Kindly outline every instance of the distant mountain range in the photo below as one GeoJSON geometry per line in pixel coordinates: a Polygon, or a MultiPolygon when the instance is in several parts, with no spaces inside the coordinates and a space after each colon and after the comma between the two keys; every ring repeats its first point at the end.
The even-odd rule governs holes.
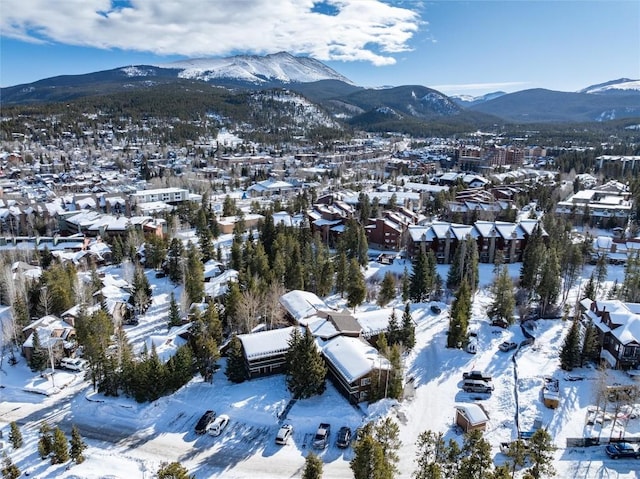
{"type": "Polygon", "coordinates": [[[440,120],[472,124],[476,122],[493,124],[497,121],[522,123],[539,122],[589,122],[640,117],[640,80],[620,79],[588,87],[578,92],[562,92],[540,89],[525,90],[514,93],[495,92],[479,97],[457,96],[449,97],[435,90],[419,85],[374,89],[360,87],[322,62],[306,57],[297,57],[285,52],[263,56],[237,56],[219,59],[196,59],[158,65],[137,65],[81,75],[58,76],[26,84],[0,89],[0,97],[3,105],[69,101],[76,98],[144,89],[148,90],[161,85],[174,84],[186,89],[206,85],[241,91],[285,88],[296,92],[315,102],[339,119],[355,127],[390,129],[397,122],[420,122],[440,120]]]}

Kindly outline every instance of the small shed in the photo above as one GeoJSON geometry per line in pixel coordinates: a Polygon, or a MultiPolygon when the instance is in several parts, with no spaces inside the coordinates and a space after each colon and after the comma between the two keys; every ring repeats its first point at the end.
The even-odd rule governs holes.
{"type": "Polygon", "coordinates": [[[479,405],[469,403],[471,404],[456,405],[456,425],[460,426],[465,433],[478,429],[484,431],[489,418],[484,409],[479,405]]]}

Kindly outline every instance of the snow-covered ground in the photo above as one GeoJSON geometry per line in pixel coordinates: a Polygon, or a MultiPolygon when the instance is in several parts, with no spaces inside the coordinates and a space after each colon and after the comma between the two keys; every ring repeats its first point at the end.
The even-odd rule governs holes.
{"type": "MultiPolygon", "coordinates": [[[[335,447],[336,432],[343,424],[355,429],[370,420],[390,414],[399,424],[402,443],[398,477],[409,478],[415,467],[415,442],[419,433],[427,429],[444,432],[447,438],[463,438],[453,426],[456,403],[481,403],[490,417],[485,437],[492,445],[496,464],[507,459],[499,452],[499,443],[517,438],[516,420],[525,432],[538,420],[549,430],[557,448],[555,466],[558,478],[638,478],[636,461],[607,459],[602,445],[588,448],[566,448],[566,439],[587,436],[618,437],[621,429],[611,430],[611,420],[602,427],[586,425],[589,408],[595,404],[595,386],[601,373],[590,367],[566,373],[559,369],[558,352],[569,324],[557,320],[536,321],[535,343],[505,354],[497,349],[500,342],[525,340],[518,325],[505,330],[490,326],[486,319],[486,309],[491,300],[486,289],[492,278],[492,265],[481,265],[481,287],[474,299],[471,329],[478,332],[478,349],[475,355],[445,348],[448,319],[448,305],[436,316],[426,304],[412,304],[412,315],[417,324],[417,345],[405,360],[405,370],[414,387],[402,403],[386,400],[357,408],[349,404],[330,383],[322,396],[295,402],[285,420],[294,426],[293,440],[283,447],[273,443],[282,415],[290,399],[283,376],[273,376],[236,385],[225,380],[223,359],[212,383],[204,383],[198,377],[172,395],[144,405],[125,398],[107,398],[97,394],[80,373],[56,371],[53,379],[34,376],[22,358],[16,366],[4,365],[0,375],[0,421],[3,447],[21,469],[38,478],[151,478],[163,461],[179,461],[197,477],[256,478],[299,477],[318,423],[329,422],[332,427],[331,445],[321,453],[325,478],[352,477],[349,465],[354,450],[335,447]],[[45,420],[68,431],[76,423],[89,446],[84,464],[52,466],[37,456],[38,426],[45,420]],[[478,368],[493,376],[494,393],[480,400],[460,389],[462,372],[478,368]],[[194,425],[207,408],[231,416],[230,424],[219,437],[195,435],[194,425]],[[559,409],[546,409],[540,397],[544,376],[559,378],[561,396],[559,409]],[[15,420],[21,423],[26,445],[14,452],[8,444],[8,422],[15,420]],[[53,385],[61,391],[49,396],[26,391],[37,389],[50,390],[53,385]]],[[[165,279],[150,278],[154,291],[154,304],[136,327],[129,327],[128,335],[138,346],[149,335],[165,336],[168,302],[173,286],[165,279]]],[[[393,265],[370,264],[366,277],[381,279],[387,269],[401,275],[406,264],[398,259],[393,265]]],[[[619,371],[608,371],[607,383],[632,383],[632,379],[619,371]]],[[[640,419],[628,419],[625,435],[640,437],[640,419]]],[[[623,268],[610,266],[608,281],[623,280],[623,268]]],[[[510,267],[513,277],[519,275],[519,263],[510,267]]],[[[329,304],[340,305],[339,297],[327,298],[329,304]]],[[[373,310],[377,306],[367,303],[358,310],[373,310]]],[[[446,278],[446,266],[439,266],[439,273],[446,278]]],[[[592,267],[588,266],[582,276],[588,279],[592,267]]],[[[110,268],[109,273],[118,274],[118,268],[110,268]]],[[[400,301],[391,305],[402,309],[400,301]]],[[[573,295],[568,304],[576,303],[573,295]]]]}

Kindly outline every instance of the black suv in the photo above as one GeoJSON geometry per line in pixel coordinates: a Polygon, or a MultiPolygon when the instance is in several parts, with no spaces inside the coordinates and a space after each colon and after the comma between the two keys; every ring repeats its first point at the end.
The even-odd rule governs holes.
{"type": "Polygon", "coordinates": [[[336,443],[338,447],[343,448],[347,448],[350,442],[352,434],[351,429],[348,427],[344,426],[339,429],[337,441],[336,443]]]}
{"type": "Polygon", "coordinates": [[[208,425],[215,419],[216,415],[213,410],[207,410],[202,416],[199,420],[195,427],[195,432],[198,434],[204,434],[206,431],[208,425]]]}

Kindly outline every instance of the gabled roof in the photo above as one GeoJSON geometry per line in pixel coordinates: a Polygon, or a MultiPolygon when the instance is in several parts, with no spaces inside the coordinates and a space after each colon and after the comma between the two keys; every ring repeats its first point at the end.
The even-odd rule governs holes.
{"type": "Polygon", "coordinates": [[[238,335],[243,347],[246,358],[250,360],[280,354],[286,352],[289,348],[289,341],[292,334],[296,327],[292,326],[291,327],[238,335]]]}
{"type": "Polygon", "coordinates": [[[321,299],[313,293],[300,290],[294,290],[285,294],[280,297],[280,302],[286,310],[296,321],[300,321],[315,315],[319,311],[328,311],[332,309],[321,299]]]}
{"type": "Polygon", "coordinates": [[[378,353],[378,351],[364,340],[357,338],[343,336],[339,336],[326,343],[322,350],[325,357],[344,378],[349,384],[369,373],[373,368],[384,369],[392,369],[389,361],[378,353]]]}

